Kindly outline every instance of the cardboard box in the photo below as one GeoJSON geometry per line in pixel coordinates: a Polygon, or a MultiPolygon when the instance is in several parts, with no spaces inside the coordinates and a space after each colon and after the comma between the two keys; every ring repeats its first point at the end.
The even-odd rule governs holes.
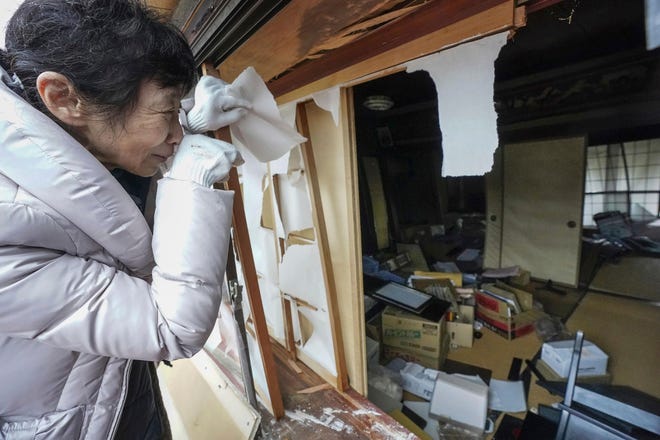
{"type": "Polygon", "coordinates": [[[505,290],[514,294],[519,302],[523,310],[529,310],[533,308],[533,296],[531,292],[512,286],[501,281],[497,280],[495,283],[495,287],[505,290]]]}
{"type": "Polygon", "coordinates": [[[485,327],[509,340],[524,336],[534,331],[534,322],[542,317],[546,314],[538,310],[533,309],[511,317],[503,318],[497,314],[477,306],[475,314],[476,320],[482,323],[485,327]]]}
{"type": "Polygon", "coordinates": [[[450,336],[450,346],[472,347],[473,343],[473,327],[475,312],[474,289],[470,289],[460,288],[463,294],[459,294],[457,289],[449,279],[411,279],[413,287],[417,289],[433,295],[441,299],[452,303],[450,310],[457,313],[459,317],[456,321],[447,321],[446,326],[448,335],[450,336]],[[468,302],[460,305],[459,301],[468,302]]]}
{"type": "Polygon", "coordinates": [[[379,342],[381,341],[381,319],[382,313],[380,313],[367,322],[365,330],[367,336],[376,341],[379,342]]]}
{"type": "Polygon", "coordinates": [[[446,323],[447,330],[450,340],[450,345],[455,346],[471,348],[473,345],[473,335],[474,333],[473,326],[475,315],[475,307],[470,305],[461,305],[459,307],[459,320],[446,323]]]}
{"type": "Polygon", "coordinates": [[[451,280],[455,287],[462,287],[462,273],[458,272],[457,273],[447,272],[420,271],[415,270],[413,274],[417,277],[433,279],[446,279],[451,280]]]}
{"type": "Polygon", "coordinates": [[[507,318],[511,316],[511,311],[506,302],[498,300],[498,299],[478,289],[475,293],[475,297],[477,304],[477,310],[480,311],[484,310],[496,315],[501,318],[507,318]]]}
{"type": "Polygon", "coordinates": [[[398,347],[394,347],[385,345],[382,348],[382,355],[385,362],[396,358],[400,358],[410,362],[416,363],[428,368],[439,369],[443,360],[439,358],[435,358],[426,356],[422,356],[409,350],[398,347]]]}
{"type": "MultiPolygon", "coordinates": [[[[543,344],[541,354],[541,359],[558,375],[563,378],[568,377],[573,349],[574,344],[573,340],[547,342],[543,344]]],[[[578,377],[588,375],[602,375],[606,374],[607,370],[608,355],[593,343],[585,340],[583,343],[578,371],[578,377]]]]}
{"type": "Polygon", "coordinates": [[[381,316],[382,328],[382,343],[388,346],[402,348],[424,357],[437,358],[441,357],[443,337],[446,333],[445,320],[445,315],[443,314],[438,322],[434,322],[392,306],[386,307],[381,316]]]}
{"type": "Polygon", "coordinates": [[[530,284],[531,280],[531,272],[527,270],[521,269],[518,275],[516,276],[512,276],[509,280],[510,284],[518,286],[527,286],[530,284]]]}
{"type": "Polygon", "coordinates": [[[477,290],[475,294],[477,305],[475,313],[475,318],[486,327],[509,340],[526,335],[534,331],[534,322],[543,317],[546,313],[533,308],[533,296],[529,292],[509,286],[504,283],[499,282],[495,285],[489,284],[484,285],[485,290],[490,290],[503,296],[514,297],[517,307],[522,311],[515,313],[512,309],[509,302],[488,294],[481,290],[477,290]]]}
{"type": "Polygon", "coordinates": [[[408,362],[412,362],[431,369],[439,370],[443,365],[448,353],[449,347],[449,335],[445,334],[441,346],[441,353],[439,357],[435,357],[423,356],[413,351],[398,347],[394,347],[386,345],[382,345],[382,355],[384,362],[386,362],[396,358],[402,359],[408,362]]]}

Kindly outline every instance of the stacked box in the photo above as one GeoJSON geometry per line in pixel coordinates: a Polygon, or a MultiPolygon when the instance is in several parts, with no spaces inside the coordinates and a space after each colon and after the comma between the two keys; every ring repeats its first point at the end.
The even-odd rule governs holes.
{"type": "MultiPolygon", "coordinates": [[[[573,340],[545,342],[542,347],[541,360],[559,376],[566,379],[569,373],[574,344],[573,340]]],[[[608,355],[596,345],[589,341],[584,341],[581,353],[578,371],[578,376],[601,376],[607,374],[608,355]]]]}
{"type": "Polygon", "coordinates": [[[474,306],[461,304],[458,312],[459,320],[455,321],[446,322],[447,332],[450,338],[450,343],[455,346],[471,348],[473,345],[473,325],[475,313],[475,309],[474,306]]]}
{"type": "Polygon", "coordinates": [[[440,368],[448,352],[449,341],[445,326],[445,319],[444,314],[437,323],[389,305],[381,314],[382,324],[382,340],[383,358],[388,359],[399,357],[411,362],[415,362],[428,368],[440,368]]]}
{"type": "Polygon", "coordinates": [[[488,294],[481,290],[476,291],[475,296],[477,304],[477,308],[475,314],[477,319],[486,327],[498,334],[510,340],[526,335],[534,331],[534,323],[546,314],[541,311],[533,308],[533,299],[532,294],[523,290],[514,288],[498,281],[497,285],[487,284],[483,286],[484,290],[503,291],[503,293],[512,294],[518,307],[521,309],[518,313],[512,311],[510,303],[488,294]]]}

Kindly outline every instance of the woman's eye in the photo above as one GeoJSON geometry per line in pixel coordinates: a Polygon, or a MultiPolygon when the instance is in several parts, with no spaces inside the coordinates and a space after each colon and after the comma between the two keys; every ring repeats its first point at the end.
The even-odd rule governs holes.
{"type": "Polygon", "coordinates": [[[168,110],[162,111],[161,114],[168,118],[174,117],[178,117],[178,109],[170,109],[168,110]]]}

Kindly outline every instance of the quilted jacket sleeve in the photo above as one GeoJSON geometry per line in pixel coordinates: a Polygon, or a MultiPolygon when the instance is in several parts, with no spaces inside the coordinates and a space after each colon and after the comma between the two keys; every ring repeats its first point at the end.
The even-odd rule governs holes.
{"type": "Polygon", "coordinates": [[[233,193],[205,188],[189,182],[166,179],[159,181],[154,228],[153,249],[156,263],[152,284],[100,262],[71,255],[62,251],[25,246],[0,246],[0,333],[13,337],[36,339],[46,344],[76,351],[115,357],[150,360],[174,359],[191,356],[203,346],[217,318],[229,240],[233,193]]]}

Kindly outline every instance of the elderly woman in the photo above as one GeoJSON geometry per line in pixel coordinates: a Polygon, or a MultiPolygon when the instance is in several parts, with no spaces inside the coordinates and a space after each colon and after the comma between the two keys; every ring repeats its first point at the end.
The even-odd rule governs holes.
{"type": "MultiPolygon", "coordinates": [[[[160,416],[158,392],[153,373],[154,362],[193,356],[203,345],[217,319],[227,253],[233,193],[212,189],[213,183],[224,178],[240,156],[232,146],[199,134],[184,135],[179,120],[180,100],[195,84],[195,68],[192,53],[181,33],[161,21],[136,0],[26,0],[8,23],[5,51],[1,52],[0,128],[0,439],[64,439],[161,438],[167,434],[166,421],[160,416]],[[178,148],[170,169],[158,183],[153,235],[134,202],[109,172],[117,167],[139,176],[152,176],[178,148]]],[[[234,110],[223,114],[214,107],[217,100],[229,99],[221,83],[204,77],[195,88],[195,101],[186,118],[193,131],[202,132],[228,124],[241,117],[240,104],[233,100],[234,110]]]]}

